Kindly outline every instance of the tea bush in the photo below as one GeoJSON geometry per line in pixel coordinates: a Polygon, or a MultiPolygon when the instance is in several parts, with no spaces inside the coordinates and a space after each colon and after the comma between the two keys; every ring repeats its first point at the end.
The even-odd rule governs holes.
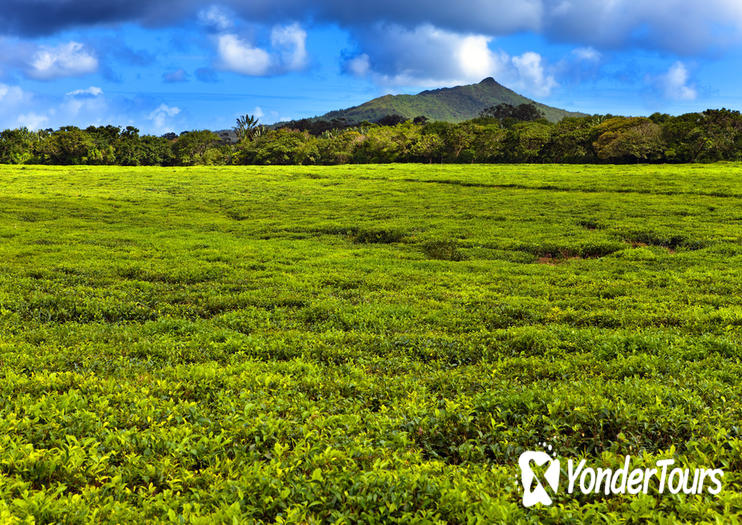
{"type": "Polygon", "coordinates": [[[742,170],[735,164],[696,166],[499,166],[413,165],[330,167],[213,168],[0,167],[0,523],[411,523],[726,523],[739,521],[742,510],[742,205],[742,170]],[[551,507],[523,508],[517,474],[518,456],[546,440],[563,456],[615,467],[629,453],[639,467],[672,456],[681,466],[724,469],[720,495],[585,496],[559,493],[551,507]]]}

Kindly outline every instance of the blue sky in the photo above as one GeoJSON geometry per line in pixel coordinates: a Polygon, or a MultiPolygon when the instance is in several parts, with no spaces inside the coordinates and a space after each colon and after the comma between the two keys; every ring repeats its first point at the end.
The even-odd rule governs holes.
{"type": "Polygon", "coordinates": [[[0,17],[0,128],[103,124],[134,125],[149,133],[231,127],[239,114],[254,113],[266,122],[307,117],[358,104],[385,93],[414,93],[423,89],[477,82],[490,75],[517,91],[546,104],[590,113],[649,114],[658,111],[675,114],[715,107],[742,108],[740,63],[742,58],[742,2],[738,0],[655,0],[651,3],[628,0],[470,0],[435,2],[387,0],[359,3],[336,0],[226,0],[218,2],[135,0],[5,0],[0,17]]]}

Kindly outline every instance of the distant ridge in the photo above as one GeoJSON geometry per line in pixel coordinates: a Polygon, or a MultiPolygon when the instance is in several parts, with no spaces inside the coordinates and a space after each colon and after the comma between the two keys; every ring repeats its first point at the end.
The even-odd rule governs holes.
{"type": "Polygon", "coordinates": [[[355,124],[364,121],[374,122],[388,115],[397,115],[408,119],[423,116],[433,120],[452,122],[460,122],[478,117],[483,109],[503,103],[514,105],[529,103],[538,107],[549,121],[556,122],[566,117],[584,116],[583,113],[572,112],[538,103],[499,84],[495,79],[489,77],[476,84],[422,91],[415,95],[387,95],[369,101],[361,105],[342,110],[333,111],[314,119],[323,120],[344,119],[349,123],[355,124]]]}

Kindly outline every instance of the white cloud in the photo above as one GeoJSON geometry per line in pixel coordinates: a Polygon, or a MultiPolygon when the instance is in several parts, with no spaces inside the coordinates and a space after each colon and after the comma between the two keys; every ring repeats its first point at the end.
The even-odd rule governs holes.
{"type": "Polygon", "coordinates": [[[409,30],[399,26],[380,26],[362,35],[361,45],[367,51],[345,61],[345,70],[356,76],[368,76],[387,89],[394,86],[414,86],[437,87],[474,83],[491,76],[504,84],[522,91],[529,95],[544,97],[549,95],[558,84],[551,70],[538,53],[529,52],[513,57],[501,50],[492,49],[493,38],[483,35],[454,33],[426,24],[409,30]]]}
{"type": "Polygon", "coordinates": [[[181,113],[181,109],[174,106],[168,106],[163,103],[150,113],[147,118],[152,121],[155,131],[159,133],[163,133],[173,131],[172,124],[168,122],[171,118],[176,116],[181,113]]]}
{"type": "Polygon", "coordinates": [[[501,64],[498,60],[498,57],[487,47],[492,38],[479,35],[468,35],[461,38],[456,49],[456,54],[461,72],[469,79],[481,79],[486,77],[501,68],[501,64]]]}
{"type": "Polygon", "coordinates": [[[41,129],[45,127],[49,121],[49,118],[45,115],[31,112],[29,113],[18,115],[17,124],[20,127],[25,127],[31,130],[36,130],[41,129]]]}
{"type": "Polygon", "coordinates": [[[233,23],[229,13],[227,13],[223,8],[213,5],[206,9],[200,11],[198,15],[200,21],[205,25],[221,32],[225,31],[233,27],[233,23]]]}
{"type": "Polygon", "coordinates": [[[270,37],[270,50],[258,47],[232,33],[224,33],[219,35],[217,39],[217,48],[220,59],[220,68],[249,76],[265,76],[300,70],[305,67],[308,57],[306,46],[307,33],[297,23],[285,26],[273,26],[270,37]]]}
{"type": "Polygon", "coordinates": [[[286,26],[278,26],[274,27],[271,33],[271,45],[277,51],[280,56],[283,67],[287,70],[292,71],[301,69],[305,66],[307,59],[306,43],[307,33],[297,24],[293,24],[286,26]]]}
{"type": "Polygon", "coordinates": [[[363,53],[352,58],[345,62],[345,66],[346,70],[352,74],[360,77],[365,76],[370,73],[371,69],[369,54],[363,53]]]}
{"type": "Polygon", "coordinates": [[[691,101],[696,99],[698,94],[695,85],[689,84],[690,76],[687,68],[682,62],[678,61],[673,64],[666,73],[657,78],[657,82],[665,97],[669,99],[681,101],[691,101]]]}
{"type": "MultiPolygon", "coordinates": [[[[410,29],[424,22],[444,30],[460,34],[480,34],[494,37],[525,32],[531,32],[545,36],[550,41],[568,43],[578,46],[591,46],[601,51],[614,49],[639,47],[691,55],[718,49],[734,49],[742,39],[742,2],[738,0],[466,0],[439,2],[416,0],[378,0],[350,3],[346,0],[221,0],[246,20],[261,23],[274,23],[283,19],[299,20],[308,19],[337,25],[346,29],[356,36],[379,24],[397,25],[410,29]]],[[[359,52],[368,52],[368,48],[360,47],[359,52]]]]}
{"type": "Polygon", "coordinates": [[[11,127],[27,127],[31,129],[37,129],[43,125],[47,120],[40,115],[29,110],[34,100],[32,95],[18,86],[13,86],[0,83],[0,129],[11,127]]]}
{"type": "Polygon", "coordinates": [[[74,41],[53,47],[47,46],[40,46],[33,55],[27,65],[26,71],[27,75],[35,79],[48,80],[62,77],[79,76],[95,72],[98,68],[98,59],[80,43],[74,41]]]}
{"type": "Polygon", "coordinates": [[[420,85],[432,87],[479,81],[488,76],[498,76],[507,66],[508,57],[504,53],[492,51],[489,47],[492,38],[482,35],[460,34],[440,29],[429,24],[425,24],[412,29],[396,26],[384,25],[372,28],[360,35],[361,47],[367,51],[351,58],[344,63],[346,70],[358,76],[372,75],[377,82],[387,85],[420,85]]]}
{"type": "Polygon", "coordinates": [[[382,23],[410,27],[425,21],[436,27],[442,27],[453,32],[495,35],[510,32],[537,30],[544,15],[544,4],[553,0],[465,0],[442,2],[434,2],[423,0],[376,0],[364,2],[350,2],[343,0],[221,0],[247,20],[273,22],[288,19],[295,20],[310,19],[320,22],[328,22],[342,27],[361,30],[382,23]]]}
{"type": "Polygon", "coordinates": [[[534,52],[527,52],[520,56],[513,57],[512,61],[517,71],[520,87],[538,96],[548,96],[554,88],[558,85],[553,76],[545,72],[542,56],[534,52]]]}
{"type": "Polygon", "coordinates": [[[197,14],[201,22],[221,33],[232,32],[233,22],[238,16],[252,23],[268,25],[288,20],[310,20],[347,29],[354,35],[381,23],[411,28],[423,22],[459,34],[480,34],[495,36],[531,32],[545,36],[548,40],[593,47],[603,50],[638,46],[647,49],[692,54],[737,47],[742,39],[742,2],[735,0],[466,0],[434,2],[421,0],[376,0],[364,2],[351,2],[344,0],[219,0],[218,4],[193,0],[170,1],[132,0],[115,3],[116,9],[100,9],[101,0],[6,0],[2,5],[9,14],[0,17],[0,33],[18,33],[27,35],[52,34],[71,27],[95,26],[102,23],[137,22],[152,25],[164,25],[197,14]]]}
{"type": "Polygon", "coordinates": [[[180,108],[163,104],[157,105],[141,97],[132,97],[105,94],[102,89],[95,86],[73,90],[61,95],[52,95],[27,91],[17,86],[0,83],[0,129],[13,128],[24,126],[32,129],[51,128],[68,125],[74,125],[84,128],[90,125],[135,125],[147,133],[161,134],[183,124],[182,120],[183,116],[180,108]]]}
{"type": "Polygon", "coordinates": [[[260,106],[256,106],[254,110],[253,111],[252,115],[258,119],[264,117],[265,114],[263,110],[260,106]]]}
{"type": "Polygon", "coordinates": [[[224,69],[251,76],[263,76],[268,74],[271,66],[271,58],[268,52],[262,49],[252,46],[233,34],[224,34],[219,36],[218,41],[218,52],[224,69]]]}
{"type": "Polygon", "coordinates": [[[66,96],[75,97],[98,97],[103,95],[103,91],[100,87],[92,86],[85,89],[79,89],[66,93],[66,96]]]}
{"type": "Polygon", "coordinates": [[[103,96],[103,90],[97,86],[92,86],[86,89],[79,89],[67,93],[65,99],[60,106],[61,114],[71,121],[81,115],[86,117],[95,116],[97,121],[108,112],[108,106],[107,102],[103,96]]]}
{"type": "Polygon", "coordinates": [[[661,49],[684,54],[694,54],[716,47],[727,47],[738,42],[742,33],[742,3],[738,0],[654,0],[650,2],[631,0],[541,0],[544,7],[539,31],[551,39],[585,44],[601,48],[641,47],[651,49],[661,49]]]}
{"type": "Polygon", "coordinates": [[[52,96],[29,93],[16,86],[11,86],[0,84],[0,128],[24,126],[30,129],[37,129],[61,125],[82,124],[81,120],[87,123],[99,122],[108,115],[108,106],[101,89],[94,86],[88,88],[71,91],[62,96],[52,96]]]}
{"type": "Polygon", "coordinates": [[[549,68],[548,70],[553,77],[558,78],[560,85],[578,85],[588,82],[594,82],[600,78],[602,69],[605,65],[606,61],[603,54],[594,48],[589,46],[572,49],[570,53],[564,56],[549,68]]]}
{"type": "Polygon", "coordinates": [[[24,101],[27,97],[27,95],[19,86],[11,86],[4,84],[0,84],[0,103],[2,103],[3,109],[12,108],[24,101]]]}
{"type": "Polygon", "coordinates": [[[591,62],[595,62],[600,61],[602,57],[601,53],[592,47],[580,47],[572,50],[572,55],[577,59],[582,61],[591,62]]]}

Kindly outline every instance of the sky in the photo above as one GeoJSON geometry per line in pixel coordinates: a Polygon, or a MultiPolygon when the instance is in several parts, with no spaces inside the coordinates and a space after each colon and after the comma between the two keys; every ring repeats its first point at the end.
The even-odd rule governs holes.
{"type": "Polygon", "coordinates": [[[55,128],[65,125],[134,125],[145,133],[231,128],[239,115],[253,114],[266,123],[308,117],[359,104],[383,94],[415,93],[425,89],[473,83],[489,77],[537,101],[577,112],[648,115],[657,111],[674,114],[724,107],[742,110],[742,1],[738,0],[462,0],[455,1],[377,0],[368,3],[340,0],[224,0],[215,3],[188,0],[5,0],[0,15],[0,128],[55,128]]]}

